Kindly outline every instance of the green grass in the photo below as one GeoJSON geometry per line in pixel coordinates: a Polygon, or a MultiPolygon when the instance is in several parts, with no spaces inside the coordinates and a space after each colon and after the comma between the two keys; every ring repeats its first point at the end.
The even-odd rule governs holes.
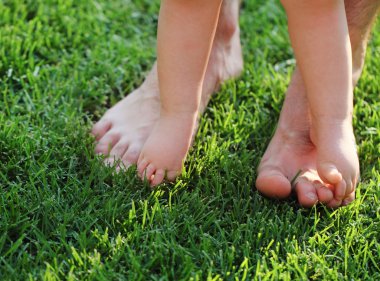
{"type": "Polygon", "coordinates": [[[133,170],[116,176],[94,156],[92,140],[88,133],[94,120],[98,120],[107,108],[140,84],[153,62],[158,3],[147,0],[97,0],[2,0],[0,4],[0,207],[0,280],[211,280],[292,280],[296,279],[355,280],[380,280],[380,165],[379,161],[380,151],[380,31],[377,23],[368,51],[366,68],[356,91],[355,123],[361,161],[362,181],[357,190],[357,200],[349,206],[335,211],[319,207],[308,210],[300,208],[294,200],[279,202],[263,198],[254,188],[255,170],[273,132],[294,64],[288,40],[284,13],[276,1],[246,1],[242,10],[241,24],[246,65],[242,78],[227,83],[213,99],[201,123],[195,146],[189,157],[186,175],[177,183],[164,185],[153,192],[136,178],[133,170]]]}

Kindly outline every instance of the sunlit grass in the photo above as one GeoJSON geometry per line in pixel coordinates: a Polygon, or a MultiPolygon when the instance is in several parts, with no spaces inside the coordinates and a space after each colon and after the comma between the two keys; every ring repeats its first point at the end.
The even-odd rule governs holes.
{"type": "Polygon", "coordinates": [[[367,64],[355,95],[355,124],[361,162],[362,181],[358,188],[356,201],[348,207],[333,211],[320,207],[305,211],[293,200],[282,202],[265,199],[254,188],[256,168],[275,127],[294,63],[288,39],[284,14],[277,1],[245,1],[241,16],[242,38],[245,57],[245,69],[240,79],[226,83],[212,100],[201,122],[194,148],[189,156],[186,174],[175,184],[166,184],[154,191],[138,180],[133,170],[115,176],[113,169],[105,167],[93,155],[93,141],[88,133],[94,120],[99,119],[106,109],[139,85],[154,61],[155,31],[157,20],[158,2],[120,0],[110,1],[11,0],[0,2],[0,182],[1,189],[0,231],[0,280],[189,280],[250,279],[271,280],[320,279],[380,280],[380,188],[380,115],[380,29],[377,23],[367,56],[367,64]]]}

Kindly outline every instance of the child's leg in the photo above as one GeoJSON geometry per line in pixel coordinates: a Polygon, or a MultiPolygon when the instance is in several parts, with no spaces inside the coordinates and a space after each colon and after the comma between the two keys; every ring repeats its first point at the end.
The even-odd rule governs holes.
{"type": "MultiPolygon", "coordinates": [[[[104,161],[107,165],[115,166],[115,162],[121,161],[116,169],[126,169],[137,163],[142,148],[150,134],[158,119],[160,114],[160,105],[158,81],[157,64],[155,63],[149,73],[145,78],[143,83],[136,89],[121,100],[106,112],[98,122],[92,127],[92,133],[96,138],[97,142],[95,148],[95,152],[106,157],[104,161]]],[[[205,81],[203,85],[200,110],[200,114],[203,113],[212,95],[222,82],[235,77],[241,73],[243,65],[240,42],[240,32],[238,23],[239,11],[239,4],[240,0],[224,0],[222,5],[216,33],[205,76],[205,81]]]]}
{"type": "Polygon", "coordinates": [[[288,20],[290,37],[306,88],[307,96],[310,106],[312,127],[311,138],[317,148],[317,169],[320,176],[325,182],[335,187],[335,196],[336,200],[342,200],[346,194],[351,193],[359,176],[359,169],[352,126],[353,97],[352,82],[352,71],[351,48],[343,0],[321,0],[317,1],[299,0],[281,0],[288,15],[288,20]]]}
{"type": "Polygon", "coordinates": [[[163,0],[161,6],[158,30],[158,59],[157,59],[161,107],[160,119],[145,144],[138,161],[138,171],[141,177],[145,177],[154,185],[161,183],[166,172],[169,180],[174,179],[181,171],[183,163],[191,143],[198,113],[202,87],[205,73],[217,24],[222,0],[163,0]]]}

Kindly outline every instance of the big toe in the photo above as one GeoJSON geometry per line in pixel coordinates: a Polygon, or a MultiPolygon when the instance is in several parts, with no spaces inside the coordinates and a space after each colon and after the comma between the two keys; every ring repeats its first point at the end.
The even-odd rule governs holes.
{"type": "Polygon", "coordinates": [[[275,168],[268,167],[264,170],[260,171],[258,176],[256,180],[256,187],[260,192],[266,196],[273,198],[283,199],[289,196],[291,192],[291,186],[290,182],[280,171],[275,168]]]}
{"type": "Polygon", "coordinates": [[[337,184],[342,181],[342,176],[334,164],[330,163],[320,163],[318,166],[317,170],[319,175],[323,181],[333,185],[337,184]]]}

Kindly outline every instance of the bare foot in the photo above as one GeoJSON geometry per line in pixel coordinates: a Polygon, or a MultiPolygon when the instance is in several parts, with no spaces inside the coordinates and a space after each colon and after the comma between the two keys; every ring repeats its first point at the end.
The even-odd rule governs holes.
{"type": "Polygon", "coordinates": [[[334,197],[338,202],[343,200],[345,196],[353,192],[358,181],[360,172],[359,166],[359,162],[356,149],[356,144],[351,121],[349,117],[348,120],[332,120],[332,118],[318,118],[318,121],[312,122],[311,131],[311,138],[317,149],[317,170],[319,175],[323,181],[334,186],[334,197]]]}
{"type": "Polygon", "coordinates": [[[292,78],[280,117],[279,124],[258,168],[258,176],[256,182],[256,187],[260,192],[269,197],[282,199],[288,197],[293,190],[297,195],[298,200],[301,205],[305,207],[311,207],[319,202],[335,208],[348,203],[354,200],[355,194],[353,189],[348,192],[342,197],[336,195],[334,186],[323,181],[318,173],[317,160],[318,153],[317,148],[311,140],[310,135],[310,120],[307,100],[305,94],[305,90],[299,72],[296,70],[292,78]],[[292,180],[298,175],[292,184],[292,180]]]}
{"type": "MultiPolygon", "coordinates": [[[[153,129],[159,118],[160,112],[160,105],[156,64],[155,64],[143,84],[136,90],[127,96],[113,107],[106,112],[99,122],[94,125],[92,132],[97,141],[95,152],[107,156],[105,162],[110,165],[113,165],[115,161],[122,161],[122,167],[128,168],[130,165],[136,164],[142,148],[153,129]]],[[[200,112],[203,112],[212,94],[220,85],[223,81],[238,76],[242,70],[243,65],[238,24],[239,4],[238,0],[226,1],[223,5],[214,43],[206,73],[202,96],[200,112]]]]}
{"type": "MultiPolygon", "coordinates": [[[[256,183],[257,189],[269,197],[284,198],[291,194],[292,188],[296,192],[300,205],[310,207],[320,202],[334,208],[348,204],[355,199],[355,187],[358,177],[359,170],[357,164],[357,158],[351,124],[335,124],[335,131],[328,128],[319,132],[320,138],[319,140],[316,133],[311,127],[308,108],[303,81],[297,69],[292,78],[281,114],[278,128],[261,162],[258,170],[259,174],[256,183]],[[317,171],[317,162],[319,171],[324,175],[324,166],[333,164],[340,167],[341,160],[346,168],[338,167],[345,181],[349,182],[349,187],[346,186],[345,195],[342,201],[343,188],[340,190],[323,183],[317,171]],[[300,169],[303,171],[292,187],[290,182],[300,169]],[[343,158],[332,159],[329,154],[336,156],[340,154],[343,158]],[[334,143],[329,143],[331,139],[336,139],[334,143]],[[313,144],[318,144],[318,158],[317,155],[317,147],[313,144]],[[324,161],[325,158],[333,162],[324,161]],[[323,156],[322,152],[328,154],[323,156]],[[326,143],[321,143],[326,139],[326,143]],[[347,168],[346,163],[350,163],[347,168]]],[[[363,68],[367,44],[372,25],[378,14],[380,7],[380,1],[350,1],[346,0],[345,3],[353,55],[353,86],[355,87],[363,68]],[[368,11],[368,13],[361,13],[361,11],[368,11]],[[363,15],[357,18],[358,13],[363,15]]]]}
{"type": "Polygon", "coordinates": [[[154,66],[144,82],[139,88],[120,101],[113,107],[107,111],[103,117],[93,126],[92,133],[96,137],[97,143],[94,152],[107,156],[105,162],[111,166],[116,161],[121,160],[126,169],[137,162],[142,146],[150,133],[159,116],[160,104],[158,91],[156,67],[154,66]]]}
{"type": "Polygon", "coordinates": [[[184,161],[189,150],[197,118],[197,114],[181,113],[172,113],[168,114],[162,113],[151,134],[145,144],[138,160],[138,170],[139,176],[143,179],[147,179],[153,187],[159,184],[165,179],[172,181],[181,173],[184,161]]]}

